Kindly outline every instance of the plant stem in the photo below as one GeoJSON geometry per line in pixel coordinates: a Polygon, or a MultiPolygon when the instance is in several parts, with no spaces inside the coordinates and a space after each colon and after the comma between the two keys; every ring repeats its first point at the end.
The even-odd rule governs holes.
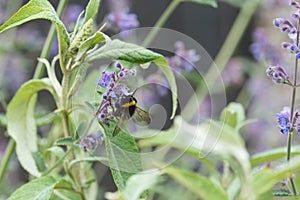
{"type": "Polygon", "coordinates": [[[159,28],[163,26],[173,12],[176,8],[180,2],[180,0],[173,0],[166,9],[165,9],[163,13],[155,24],[153,29],[151,31],[147,36],[142,45],[142,46],[147,47],[153,40],[157,34],[159,30],[159,28]]]}
{"type": "Polygon", "coordinates": [[[66,72],[63,77],[62,84],[62,93],[60,97],[60,108],[62,111],[62,124],[63,122],[64,133],[65,137],[66,137],[70,136],[69,125],[69,121],[68,117],[69,113],[68,114],[69,105],[68,94],[70,77],[70,73],[68,72],[66,72]]]}
{"type": "MultiPolygon", "coordinates": [[[[297,82],[298,64],[298,60],[295,56],[294,69],[293,85],[292,92],[291,104],[290,115],[290,122],[294,121],[293,120],[294,111],[296,96],[297,82]]],[[[293,133],[292,131],[289,131],[288,135],[287,144],[287,155],[286,153],[287,162],[289,162],[291,154],[292,137],[293,133]]],[[[293,193],[296,197],[297,193],[297,189],[296,189],[294,181],[292,177],[289,177],[290,182],[292,187],[293,193]]],[[[299,33],[300,25],[300,20],[298,20],[297,30],[296,45],[297,47],[299,44],[299,37],[300,31],[299,33]]]]}
{"type": "Polygon", "coordinates": [[[0,171],[0,182],[1,182],[3,178],[9,163],[11,157],[14,151],[16,143],[15,142],[13,139],[10,139],[3,158],[1,162],[0,171]]]}
{"type": "MultiPolygon", "coordinates": [[[[210,66],[208,71],[203,79],[207,82],[207,85],[213,85],[217,78],[219,74],[215,73],[217,66],[218,72],[222,72],[234,52],[246,29],[249,23],[251,18],[255,11],[260,1],[256,0],[252,1],[246,1],[242,8],[233,25],[224,43],[215,59],[215,62],[210,66]]],[[[192,118],[197,110],[195,107],[195,100],[200,104],[207,95],[208,91],[203,86],[197,88],[195,94],[191,97],[189,101],[182,111],[182,116],[185,116],[185,118],[188,122],[192,118]]]]}
{"type": "MultiPolygon", "coordinates": [[[[56,25],[52,24],[47,37],[41,53],[40,58],[47,58],[49,55],[51,48],[52,43],[55,36],[56,31],[55,26],[56,25]]],[[[33,78],[36,79],[40,78],[43,76],[45,69],[42,62],[38,62],[33,78]]],[[[68,2],[68,0],[60,0],[57,9],[57,14],[60,18],[68,2]]]]}
{"type": "MultiPolygon", "coordinates": [[[[16,144],[14,140],[11,137],[9,143],[9,144],[4,155],[4,157],[2,161],[1,160],[0,171],[0,183],[6,171],[7,167],[8,164],[15,149],[16,144]]],[[[55,27],[56,26],[52,25],[49,32],[46,40],[40,57],[44,58],[48,56],[55,33],[55,27]]],[[[44,70],[43,63],[39,62],[38,62],[33,78],[36,79],[40,78],[43,76],[44,70]]],[[[57,10],[58,17],[59,16],[61,16],[65,7],[66,7],[68,0],[60,0],[59,3],[57,10]]]]}

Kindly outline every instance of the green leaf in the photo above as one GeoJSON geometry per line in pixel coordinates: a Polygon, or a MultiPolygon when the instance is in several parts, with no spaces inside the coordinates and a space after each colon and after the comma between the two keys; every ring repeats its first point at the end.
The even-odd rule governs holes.
{"type": "Polygon", "coordinates": [[[78,52],[76,56],[76,60],[80,60],[90,48],[91,48],[95,45],[99,43],[107,41],[109,38],[104,33],[100,32],[97,32],[83,42],[80,46],[78,52]]]}
{"type": "Polygon", "coordinates": [[[243,107],[241,104],[233,102],[231,102],[222,112],[220,117],[222,121],[223,121],[230,126],[238,130],[243,124],[246,118],[245,116],[245,112],[243,107]]]}
{"type": "MultiPolygon", "coordinates": [[[[277,160],[275,159],[285,158],[286,156],[286,147],[280,147],[282,148],[278,148],[270,150],[256,154],[255,154],[252,156],[250,161],[252,166],[255,166],[262,163],[277,160]]],[[[291,147],[291,154],[292,156],[300,154],[300,145],[296,145],[291,147]]]]}
{"type": "Polygon", "coordinates": [[[25,184],[16,190],[8,199],[9,200],[19,200],[23,199],[30,200],[45,199],[49,199],[54,190],[54,187],[57,182],[57,181],[53,176],[49,175],[50,176],[41,177],[30,182],[25,184]]]}
{"type": "Polygon", "coordinates": [[[168,167],[164,169],[165,174],[166,173],[176,180],[181,184],[198,196],[201,199],[205,199],[209,200],[214,199],[224,199],[224,200],[228,199],[228,197],[226,193],[223,189],[216,185],[206,177],[201,175],[200,174],[185,170],[173,167],[168,167]]]}
{"type": "Polygon", "coordinates": [[[50,156],[52,154],[53,154],[58,158],[60,158],[64,156],[65,154],[65,152],[62,147],[54,146],[51,147],[47,149],[43,152],[43,156],[46,158],[50,156]]]}
{"type": "Polygon", "coordinates": [[[8,133],[16,142],[16,152],[21,165],[27,171],[31,174],[35,176],[41,176],[34,161],[32,153],[36,152],[38,151],[37,144],[37,134],[36,125],[34,117],[34,109],[36,100],[35,96],[37,92],[44,89],[49,90],[52,94],[53,90],[52,86],[50,83],[49,79],[43,79],[39,80],[31,80],[23,84],[11,101],[8,106],[7,111],[7,123],[8,133]]]}
{"type": "Polygon", "coordinates": [[[180,0],[183,2],[191,2],[200,4],[204,4],[209,5],[216,8],[217,7],[217,3],[216,0],[180,0]]]}
{"type": "Polygon", "coordinates": [[[121,60],[133,63],[144,64],[150,62],[155,62],[162,71],[166,77],[168,81],[170,86],[170,90],[172,91],[172,113],[171,118],[174,118],[177,107],[177,87],[174,75],[166,59],[161,55],[152,51],[137,45],[129,43],[124,42],[117,39],[113,40],[106,39],[106,44],[100,48],[96,51],[90,54],[87,60],[91,60],[100,59],[106,58],[114,60],[121,60]]]}
{"type": "Polygon", "coordinates": [[[86,8],[86,12],[83,24],[87,22],[91,17],[93,20],[96,16],[97,15],[101,0],[90,0],[86,8]]]}
{"type": "Polygon", "coordinates": [[[173,72],[170,67],[167,60],[162,56],[154,60],[154,61],[159,67],[162,71],[166,77],[169,83],[172,94],[172,114],[170,118],[173,119],[175,116],[177,108],[178,103],[177,100],[177,87],[175,78],[173,72]]]}
{"type": "Polygon", "coordinates": [[[46,166],[41,153],[39,152],[36,152],[32,153],[32,155],[35,161],[35,163],[38,169],[38,171],[42,172],[46,170],[46,166]]]}
{"type": "Polygon", "coordinates": [[[142,146],[156,145],[160,144],[167,145],[183,150],[187,150],[187,152],[193,155],[198,155],[210,166],[211,164],[205,160],[205,155],[210,153],[216,155],[229,162],[234,170],[235,169],[239,176],[248,176],[250,170],[249,155],[247,151],[243,140],[239,134],[234,134],[236,131],[227,125],[221,122],[213,121],[212,120],[199,125],[192,125],[187,123],[180,117],[176,117],[174,121],[174,131],[165,134],[165,132],[161,132],[155,136],[139,142],[142,146]]]}
{"type": "Polygon", "coordinates": [[[107,161],[107,158],[103,157],[86,157],[82,158],[77,158],[71,161],[68,166],[69,169],[73,167],[75,164],[83,162],[102,162],[107,161]]]}
{"type": "Polygon", "coordinates": [[[133,63],[143,64],[149,62],[151,62],[163,56],[159,54],[147,49],[137,45],[129,43],[124,42],[117,39],[113,40],[107,39],[105,46],[104,46],[100,48],[96,51],[90,54],[90,60],[100,59],[107,58],[114,60],[122,60],[127,61],[133,63]]]}
{"type": "Polygon", "coordinates": [[[267,167],[263,168],[262,169],[251,174],[251,181],[253,192],[255,192],[250,195],[258,196],[257,197],[258,200],[260,196],[266,195],[266,193],[272,193],[272,189],[276,183],[287,177],[290,177],[292,173],[293,173],[299,170],[300,166],[300,156],[297,156],[292,158],[289,162],[290,163],[285,163],[281,165],[274,167],[271,169],[267,167]]]}
{"type": "Polygon", "coordinates": [[[56,139],[58,140],[55,142],[55,145],[60,146],[70,146],[74,145],[74,141],[72,136],[70,136],[68,137],[56,139]]]}
{"type": "Polygon", "coordinates": [[[127,182],[125,190],[122,192],[123,196],[126,200],[138,200],[144,191],[145,191],[151,188],[157,181],[159,176],[160,176],[160,172],[156,171],[157,172],[151,172],[132,175],[127,182]]]}
{"type": "Polygon", "coordinates": [[[0,116],[0,126],[4,126],[5,127],[7,123],[6,120],[6,116],[5,115],[1,113],[0,116]]]}
{"type": "Polygon", "coordinates": [[[68,178],[63,178],[56,182],[56,183],[54,186],[55,191],[54,191],[49,199],[50,200],[58,200],[65,199],[78,200],[82,200],[80,194],[76,193],[72,187],[72,185],[68,178]]]}
{"type": "Polygon", "coordinates": [[[57,15],[56,12],[50,3],[46,0],[32,0],[22,7],[11,17],[3,24],[0,27],[0,33],[4,31],[14,27],[25,23],[32,20],[39,19],[43,19],[50,20],[56,27],[59,44],[60,58],[63,61],[64,56],[67,51],[69,43],[69,37],[66,29],[64,25],[57,15]]]}
{"type": "Polygon", "coordinates": [[[105,124],[101,124],[104,129],[105,137],[105,143],[110,169],[112,173],[113,178],[119,190],[121,191],[125,189],[127,180],[133,175],[137,173],[142,171],[142,164],[140,155],[134,139],[127,131],[121,129],[117,136],[113,137],[112,134],[116,124],[114,121],[111,121],[109,126],[105,124]]]}
{"type": "Polygon", "coordinates": [[[245,0],[220,0],[231,5],[235,7],[242,7],[242,4],[243,6],[246,1],[247,0],[245,0]]]}

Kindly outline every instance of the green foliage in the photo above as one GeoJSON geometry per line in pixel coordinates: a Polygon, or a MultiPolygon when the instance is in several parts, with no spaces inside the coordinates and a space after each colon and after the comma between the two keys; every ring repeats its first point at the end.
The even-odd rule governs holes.
{"type": "Polygon", "coordinates": [[[155,172],[145,172],[140,174],[136,174],[130,177],[126,184],[126,186],[123,192],[122,191],[122,196],[123,196],[125,200],[139,200],[144,191],[148,190],[156,184],[161,173],[158,171],[155,172]]]}
{"type": "MultiPolygon", "coordinates": [[[[250,161],[252,166],[255,166],[262,163],[267,162],[273,161],[281,158],[285,158],[286,156],[286,148],[282,147],[280,148],[273,149],[256,154],[252,155],[251,159],[250,161]]],[[[291,155],[295,156],[300,154],[300,146],[298,145],[294,145],[296,146],[292,146],[291,151],[291,155]]]]}
{"type": "Polygon", "coordinates": [[[138,149],[133,138],[128,131],[122,130],[121,129],[117,136],[112,136],[113,131],[117,123],[112,122],[108,125],[104,124],[101,125],[104,129],[105,137],[105,142],[106,150],[111,171],[115,182],[119,190],[121,191],[125,189],[127,180],[133,175],[143,170],[142,164],[138,149]]]}
{"type": "Polygon", "coordinates": [[[16,142],[16,152],[21,165],[26,170],[31,174],[35,176],[40,176],[40,172],[37,168],[35,161],[32,154],[38,151],[37,144],[37,133],[34,116],[34,110],[36,99],[36,93],[42,90],[47,90],[53,92],[52,84],[51,86],[49,79],[41,79],[39,80],[31,80],[22,85],[9,104],[7,110],[7,125],[8,133],[16,142]]]}
{"type": "MultiPolygon", "coordinates": [[[[43,199],[57,199],[53,197],[56,195],[54,194],[54,190],[61,188],[63,188],[63,190],[67,190],[72,189],[72,186],[67,180],[58,178],[51,175],[46,175],[48,176],[41,177],[34,180],[24,185],[15,191],[9,198],[9,200],[13,200],[26,199],[30,200],[43,199]]],[[[75,197],[74,193],[72,196],[75,197]]]]}
{"type": "Polygon", "coordinates": [[[237,130],[242,127],[245,123],[245,118],[246,120],[245,113],[243,106],[240,104],[232,102],[223,110],[220,117],[222,121],[223,121],[227,124],[233,128],[237,130]]]}
{"type": "Polygon", "coordinates": [[[261,196],[267,195],[265,194],[268,193],[272,194],[272,189],[275,184],[279,181],[291,175],[291,173],[299,169],[300,167],[300,156],[295,156],[297,157],[294,157],[287,163],[282,164],[272,169],[268,168],[265,168],[258,171],[254,171],[252,174],[251,178],[251,182],[255,196],[257,196],[258,200],[261,196]]]}
{"type": "Polygon", "coordinates": [[[55,145],[62,146],[70,146],[74,145],[74,141],[73,137],[69,136],[71,137],[59,138],[55,143],[55,145]]]}
{"type": "Polygon", "coordinates": [[[197,195],[199,199],[208,199],[206,200],[215,199],[224,199],[224,200],[228,199],[226,192],[221,188],[216,185],[206,177],[187,170],[185,170],[173,167],[168,167],[164,169],[164,172],[168,174],[173,178],[186,187],[186,189],[190,190],[191,191],[196,195],[197,195]]]}
{"type": "Polygon", "coordinates": [[[84,22],[85,23],[90,19],[95,19],[96,16],[98,12],[101,1],[102,0],[90,0],[86,8],[86,13],[84,19],[83,23],[84,22]]]}
{"type": "Polygon", "coordinates": [[[15,27],[35,19],[43,19],[50,20],[56,27],[59,44],[60,58],[61,61],[63,61],[68,48],[69,42],[69,37],[66,29],[64,25],[57,15],[56,11],[54,9],[50,3],[46,0],[32,0],[22,7],[12,16],[3,24],[0,27],[0,33],[11,28],[15,27]]]}

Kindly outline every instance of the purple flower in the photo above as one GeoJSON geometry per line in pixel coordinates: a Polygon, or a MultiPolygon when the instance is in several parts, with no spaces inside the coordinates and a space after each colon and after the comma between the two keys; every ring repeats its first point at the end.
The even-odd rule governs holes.
{"type": "Polygon", "coordinates": [[[294,130],[296,130],[300,135],[300,124],[299,120],[300,114],[298,110],[295,111],[293,115],[292,121],[290,121],[290,108],[285,106],[281,112],[276,114],[277,122],[279,128],[281,133],[285,135],[286,135],[294,130]]]}
{"type": "Polygon", "coordinates": [[[290,0],[290,4],[289,2],[290,5],[295,7],[296,9],[300,9],[300,7],[299,3],[294,0],[290,0]]]}
{"type": "Polygon", "coordinates": [[[120,102],[124,94],[125,95],[129,95],[130,93],[130,89],[124,84],[119,82],[122,81],[127,81],[129,76],[133,76],[137,73],[135,69],[127,69],[122,66],[121,63],[116,63],[116,70],[115,72],[111,72],[103,71],[102,74],[102,78],[98,80],[97,79],[97,84],[102,87],[107,89],[102,96],[103,100],[97,112],[98,119],[103,122],[107,123],[112,119],[115,117],[113,113],[113,112],[117,106],[121,104],[120,102]]]}
{"type": "Polygon", "coordinates": [[[128,12],[131,10],[128,7],[118,10],[112,12],[106,16],[105,20],[107,23],[108,28],[111,28],[121,32],[136,28],[139,26],[139,22],[136,14],[130,13],[128,12]]]}
{"type": "Polygon", "coordinates": [[[190,72],[193,70],[193,65],[200,60],[201,56],[195,53],[197,52],[193,49],[187,50],[185,47],[184,43],[180,41],[178,41],[175,43],[176,53],[175,51],[175,56],[167,58],[169,64],[172,69],[177,72],[185,71],[190,72]]]}
{"type": "Polygon", "coordinates": [[[266,72],[267,76],[271,78],[274,81],[272,82],[279,83],[290,83],[289,77],[286,72],[284,68],[279,66],[271,66],[267,68],[266,72]]]}
{"type": "Polygon", "coordinates": [[[113,75],[114,74],[106,71],[103,71],[102,74],[102,78],[97,80],[97,85],[98,85],[104,88],[107,88],[109,85],[113,75]]]}
{"type": "Polygon", "coordinates": [[[94,133],[89,135],[82,138],[79,143],[78,146],[82,148],[84,152],[88,151],[89,150],[95,150],[102,139],[103,135],[104,134],[100,131],[96,132],[98,133],[94,133]]]}
{"type": "MultiPolygon", "coordinates": [[[[273,24],[283,32],[284,32],[288,33],[288,37],[291,39],[291,43],[287,42],[282,43],[282,47],[286,49],[291,53],[299,53],[299,41],[297,41],[297,26],[294,25],[290,20],[282,18],[276,18],[273,20],[273,24]]],[[[298,2],[291,0],[290,3],[291,6],[294,6],[297,10],[293,12],[291,16],[295,19],[299,21],[300,19],[300,7],[298,2]]]]}
{"type": "Polygon", "coordinates": [[[289,121],[290,114],[289,107],[284,107],[282,111],[281,112],[276,114],[276,116],[279,129],[280,127],[280,132],[285,135],[287,135],[291,127],[291,125],[289,121]]]}
{"type": "Polygon", "coordinates": [[[63,23],[67,26],[65,27],[70,27],[74,25],[75,25],[77,18],[82,11],[83,9],[80,5],[76,4],[72,4],[68,5],[64,13],[63,14],[62,19],[63,23]]]}
{"type": "Polygon", "coordinates": [[[256,61],[262,61],[266,60],[268,62],[273,65],[278,64],[283,64],[282,57],[280,52],[278,48],[275,47],[269,39],[268,35],[264,29],[262,28],[257,28],[253,33],[252,37],[254,42],[250,45],[249,49],[253,56],[256,61]]]}
{"type": "Polygon", "coordinates": [[[221,74],[223,82],[226,84],[232,84],[239,85],[243,83],[244,78],[243,71],[241,67],[243,63],[242,63],[240,59],[234,58],[236,59],[231,59],[228,63],[226,67],[222,72],[221,74]]]}

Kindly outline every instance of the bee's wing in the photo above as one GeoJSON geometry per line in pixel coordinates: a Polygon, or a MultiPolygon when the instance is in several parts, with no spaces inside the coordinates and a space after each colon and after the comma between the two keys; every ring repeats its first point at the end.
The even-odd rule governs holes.
{"type": "Polygon", "coordinates": [[[113,135],[112,133],[113,137],[114,137],[120,132],[122,127],[126,126],[125,121],[119,120],[117,121],[119,122],[117,122],[115,127],[113,131],[113,135]]]}
{"type": "Polygon", "coordinates": [[[151,123],[151,117],[149,113],[143,110],[138,107],[136,107],[134,115],[132,117],[133,121],[139,124],[147,125],[151,123]]]}

